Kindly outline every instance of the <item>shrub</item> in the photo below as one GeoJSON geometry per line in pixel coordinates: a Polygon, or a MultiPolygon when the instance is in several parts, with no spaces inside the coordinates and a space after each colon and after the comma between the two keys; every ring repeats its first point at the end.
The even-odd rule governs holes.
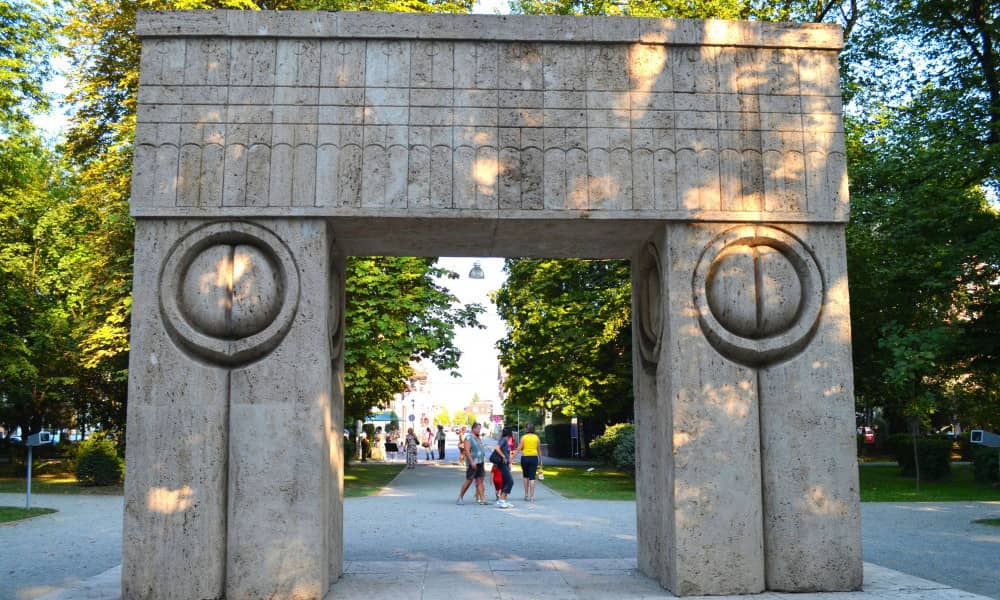
{"type": "Polygon", "coordinates": [[[972,455],[974,466],[974,476],[976,481],[983,483],[989,483],[1000,482],[1000,449],[988,447],[978,446],[972,451],[972,455]]]}
{"type": "Polygon", "coordinates": [[[608,464],[614,464],[615,460],[614,456],[616,449],[620,443],[623,434],[627,429],[632,436],[633,452],[634,456],[634,428],[632,424],[624,423],[609,425],[602,434],[590,442],[589,447],[592,456],[608,464]]]}
{"type": "Polygon", "coordinates": [[[617,438],[617,443],[613,452],[613,463],[617,468],[630,471],[635,471],[635,435],[633,426],[630,424],[620,429],[617,438]]]}
{"type": "Polygon", "coordinates": [[[344,436],[344,466],[346,468],[350,461],[356,457],[357,448],[354,436],[344,436]]]}
{"type": "Polygon", "coordinates": [[[955,437],[955,441],[959,455],[963,461],[970,461],[974,460],[975,448],[971,443],[971,432],[967,430],[955,437]]]}
{"type": "MultiPolygon", "coordinates": [[[[917,451],[920,467],[920,474],[922,479],[933,480],[941,479],[950,474],[952,439],[946,436],[917,437],[917,451]]],[[[916,475],[916,466],[914,461],[913,442],[911,435],[901,433],[891,436],[890,443],[890,449],[902,471],[902,475],[912,477],[916,475]]]]}
{"type": "Polygon", "coordinates": [[[122,479],[124,468],[124,464],[118,454],[114,444],[109,440],[95,436],[81,443],[79,447],[75,471],[78,481],[83,485],[101,486],[119,483],[122,479]]]}

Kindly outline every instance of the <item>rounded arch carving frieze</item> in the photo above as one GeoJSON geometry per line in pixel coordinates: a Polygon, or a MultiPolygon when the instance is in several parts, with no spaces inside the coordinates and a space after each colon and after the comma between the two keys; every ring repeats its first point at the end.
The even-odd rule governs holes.
{"type": "Polygon", "coordinates": [[[655,371],[658,362],[662,342],[663,322],[662,271],[657,248],[651,243],[647,243],[638,256],[638,266],[637,296],[635,321],[640,359],[644,368],[650,371],[655,371]]]}
{"type": "Polygon", "coordinates": [[[160,307],[165,325],[172,338],[182,347],[202,359],[225,366],[238,366],[260,358],[276,348],[290,328],[297,311],[300,290],[298,270],[290,250],[272,231],[255,224],[239,220],[207,224],[193,230],[180,239],[169,252],[159,277],[160,307]]]}
{"type": "Polygon", "coordinates": [[[709,343],[721,354],[736,362],[755,367],[764,366],[789,358],[807,345],[815,332],[823,306],[824,281],[815,257],[801,241],[786,231],[770,226],[738,226],[725,231],[710,242],[701,255],[693,277],[693,293],[700,326],[709,343]]]}

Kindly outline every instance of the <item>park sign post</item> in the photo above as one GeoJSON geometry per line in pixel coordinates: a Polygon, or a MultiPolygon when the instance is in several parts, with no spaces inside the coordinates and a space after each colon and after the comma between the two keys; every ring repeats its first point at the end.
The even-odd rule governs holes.
{"type": "Polygon", "coordinates": [[[33,447],[52,443],[51,433],[43,431],[28,436],[26,444],[28,448],[27,467],[26,502],[25,509],[30,511],[31,505],[31,489],[32,467],[32,451],[33,447]]]}

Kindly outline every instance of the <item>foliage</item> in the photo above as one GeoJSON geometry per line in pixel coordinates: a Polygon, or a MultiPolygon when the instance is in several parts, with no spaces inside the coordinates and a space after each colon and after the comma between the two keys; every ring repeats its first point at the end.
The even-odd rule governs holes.
{"type": "Polygon", "coordinates": [[[622,261],[508,259],[504,265],[509,278],[495,295],[498,312],[507,324],[507,336],[498,342],[501,363],[507,367],[505,414],[507,422],[514,422],[513,412],[517,408],[554,411],[565,415],[592,416],[604,422],[628,418],[632,411],[631,324],[631,290],[629,264],[622,261]]]}
{"type": "Polygon", "coordinates": [[[616,423],[618,424],[609,425],[602,434],[589,442],[589,449],[592,457],[608,464],[613,464],[614,454],[616,448],[626,434],[626,430],[630,430],[634,438],[634,426],[630,423],[616,423]]]}
{"type": "Polygon", "coordinates": [[[993,483],[1000,482],[1000,449],[980,446],[973,450],[972,455],[975,481],[982,483],[993,483]]]}
{"type": "Polygon", "coordinates": [[[72,315],[65,309],[60,254],[65,234],[57,211],[64,188],[61,173],[52,166],[56,161],[52,153],[29,127],[23,127],[16,134],[0,138],[0,391],[0,423],[12,430],[17,427],[28,433],[39,431],[45,425],[65,422],[76,379],[73,339],[70,335],[72,315]]]}
{"type": "MultiPolygon", "coordinates": [[[[25,375],[32,368],[63,376],[58,403],[49,383],[25,376],[19,379],[28,382],[7,394],[18,407],[0,406],[0,420],[39,423],[65,423],[68,409],[54,416],[45,408],[70,405],[80,422],[75,425],[95,425],[124,439],[131,297],[134,225],[128,211],[140,46],[134,30],[137,9],[259,9],[378,10],[437,12],[466,12],[472,4],[462,0],[426,2],[415,0],[370,3],[314,0],[263,2],[248,0],[70,0],[61,31],[71,65],[68,98],[72,108],[71,123],[60,155],[73,178],[66,193],[45,199],[59,202],[50,208],[48,233],[58,233],[61,241],[51,254],[56,267],[51,273],[52,311],[31,307],[11,316],[6,290],[0,310],[0,335],[12,334],[0,342],[0,370],[10,367],[25,375]],[[22,335],[10,322],[31,330],[52,332],[47,337],[64,345],[39,354],[44,338],[22,335]],[[38,325],[23,324],[29,314],[38,325]]],[[[439,298],[425,297],[430,304],[413,320],[402,324],[409,338],[399,343],[379,343],[388,361],[383,365],[370,362],[374,355],[348,350],[347,360],[363,369],[348,385],[348,416],[366,414],[368,406],[358,409],[351,402],[379,404],[401,388],[406,378],[405,365],[412,357],[427,358],[448,368],[457,358],[449,327],[467,323],[471,309],[441,312],[439,298]]],[[[45,107],[41,85],[47,73],[54,21],[32,0],[0,4],[4,44],[0,49],[0,106],[5,117],[45,107]]],[[[356,294],[353,306],[364,311],[380,305],[387,316],[400,298],[390,284],[366,291],[382,295],[365,300],[356,294]]],[[[357,320],[352,324],[354,340],[400,330],[398,312],[394,323],[357,320]]],[[[427,265],[384,259],[390,269],[422,282],[428,272],[427,265]]],[[[37,174],[40,182],[51,168],[15,169],[0,163],[0,180],[8,173],[37,174]]],[[[23,200],[14,199],[11,222],[24,222],[23,200]]],[[[363,272],[371,265],[361,258],[349,267],[354,273],[363,272]]],[[[32,185],[31,190],[53,189],[51,185],[32,185]]],[[[419,303],[416,292],[404,299],[419,303]]],[[[61,164],[57,157],[44,164],[61,164]]]]}
{"type": "Polygon", "coordinates": [[[81,485],[105,486],[119,483],[122,479],[124,472],[124,462],[119,456],[115,445],[107,438],[96,435],[81,443],[77,457],[75,471],[76,477],[81,485]]]}
{"type": "Polygon", "coordinates": [[[48,109],[49,99],[43,90],[44,81],[50,76],[50,59],[55,49],[53,33],[55,21],[41,0],[0,0],[0,93],[0,135],[20,131],[27,128],[31,115],[48,109]]]}
{"type": "Polygon", "coordinates": [[[847,123],[849,171],[852,175],[852,220],[847,231],[856,388],[860,396],[880,402],[897,426],[907,416],[918,417],[925,425],[939,419],[959,419],[964,423],[995,427],[1000,405],[997,389],[1000,358],[1000,217],[988,198],[997,191],[1000,139],[1000,66],[996,54],[1000,4],[977,1],[895,0],[868,4],[869,13],[844,56],[852,105],[847,123]]]}
{"type": "Polygon", "coordinates": [[[343,451],[344,455],[344,468],[347,469],[350,462],[352,460],[357,456],[357,444],[355,436],[344,436],[344,447],[343,451]]]}
{"type": "Polygon", "coordinates": [[[956,465],[952,467],[950,475],[938,481],[922,481],[918,491],[913,478],[903,477],[895,466],[881,465],[859,465],[860,483],[860,499],[866,502],[928,502],[951,501],[1000,501],[1000,488],[979,483],[974,480],[972,465],[956,465]]]}
{"type": "MultiPolygon", "coordinates": [[[[918,437],[916,441],[917,455],[921,480],[938,480],[947,476],[951,467],[951,461],[952,439],[946,436],[918,437]]],[[[901,469],[901,474],[906,477],[914,477],[917,473],[917,466],[915,462],[913,446],[913,439],[911,435],[901,433],[891,436],[889,441],[890,449],[901,469]]]]}
{"type": "Polygon", "coordinates": [[[347,300],[345,343],[345,414],[349,423],[353,417],[366,415],[372,406],[383,407],[392,399],[393,394],[402,392],[412,375],[411,362],[429,360],[442,370],[457,369],[460,352],[453,344],[456,327],[479,327],[478,316],[484,309],[478,305],[456,306],[456,299],[447,289],[436,283],[435,278],[458,279],[457,273],[433,266],[434,259],[403,257],[357,257],[349,260],[346,280],[347,300]]]}
{"type": "Polygon", "coordinates": [[[686,0],[629,0],[625,1],[601,0],[514,0],[511,4],[514,11],[523,14],[592,15],[710,19],[786,21],[808,21],[817,22],[838,20],[848,28],[856,21],[859,15],[857,2],[848,0],[792,0],[780,2],[761,0],[704,0],[697,2],[686,0]]]}
{"type": "Polygon", "coordinates": [[[614,466],[619,469],[635,472],[635,432],[634,428],[629,428],[622,431],[612,456],[614,466]]]}

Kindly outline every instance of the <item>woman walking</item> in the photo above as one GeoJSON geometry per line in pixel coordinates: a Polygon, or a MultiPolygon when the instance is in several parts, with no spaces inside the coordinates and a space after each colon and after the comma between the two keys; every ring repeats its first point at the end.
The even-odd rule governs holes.
{"type": "Polygon", "coordinates": [[[534,424],[528,423],[525,428],[527,432],[521,438],[520,442],[516,451],[522,456],[520,462],[522,470],[524,487],[524,500],[530,502],[534,502],[535,498],[535,483],[537,470],[541,468],[540,439],[535,433],[535,429],[534,424]]]}
{"type": "Polygon", "coordinates": [[[504,509],[513,507],[513,505],[507,501],[509,494],[513,486],[513,481],[511,473],[511,464],[513,456],[513,450],[511,445],[512,435],[512,431],[508,428],[503,428],[499,442],[492,456],[492,460],[494,468],[500,468],[503,486],[500,492],[500,498],[497,502],[498,507],[504,509]]]}
{"type": "Polygon", "coordinates": [[[404,441],[406,462],[406,469],[415,469],[417,462],[417,454],[419,443],[417,436],[415,435],[412,427],[409,427],[404,441]]]}
{"type": "Polygon", "coordinates": [[[464,505],[464,494],[474,482],[475,488],[475,496],[477,504],[483,505],[487,504],[485,497],[484,485],[483,481],[485,472],[485,450],[479,434],[480,430],[480,425],[476,423],[472,425],[471,433],[465,437],[464,445],[460,448],[461,456],[460,460],[464,458],[466,466],[466,479],[461,486],[456,504],[464,505]]]}

